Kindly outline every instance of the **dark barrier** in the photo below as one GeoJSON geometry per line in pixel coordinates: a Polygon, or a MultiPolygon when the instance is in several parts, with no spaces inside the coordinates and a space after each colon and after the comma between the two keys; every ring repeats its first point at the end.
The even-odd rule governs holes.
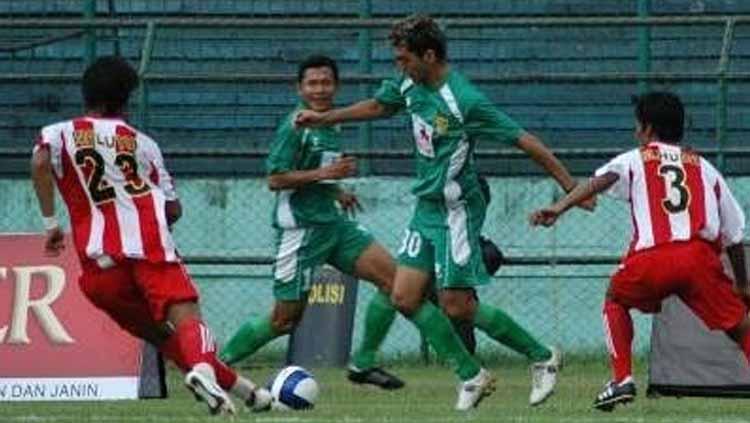
{"type": "MultiPolygon", "coordinates": [[[[703,322],[677,297],[673,296],[663,301],[662,311],[654,317],[649,362],[649,394],[680,396],[705,396],[750,397],[750,367],[742,352],[734,342],[722,331],[709,331],[703,322]]],[[[727,261],[725,265],[728,274],[732,274],[727,261]]],[[[746,253],[750,252],[750,247],[745,247],[746,253]]]]}
{"type": "Polygon", "coordinates": [[[286,363],[309,367],[326,366],[345,366],[349,360],[357,295],[358,281],[354,278],[344,274],[329,266],[318,267],[314,273],[306,310],[302,319],[290,338],[286,363]]]}

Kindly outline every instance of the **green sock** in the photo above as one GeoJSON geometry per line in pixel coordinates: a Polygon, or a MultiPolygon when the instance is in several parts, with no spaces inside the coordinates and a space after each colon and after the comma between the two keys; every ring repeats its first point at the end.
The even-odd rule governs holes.
{"type": "Polygon", "coordinates": [[[448,318],[431,302],[425,301],[410,318],[436,352],[439,357],[449,363],[461,380],[466,381],[477,375],[480,369],[478,361],[469,353],[461,340],[454,330],[448,318]]]}
{"type": "Polygon", "coordinates": [[[256,321],[250,320],[243,324],[227,343],[222,350],[220,354],[220,359],[229,365],[234,364],[249,356],[267,343],[281,335],[276,333],[272,327],[270,317],[265,317],[256,321]]]}
{"type": "Polygon", "coordinates": [[[479,303],[475,314],[474,321],[475,326],[482,330],[488,335],[497,341],[517,352],[524,355],[533,361],[540,361],[547,360],[552,356],[552,352],[546,347],[541,344],[528,332],[517,323],[508,315],[500,309],[495,307],[479,303]]]}
{"type": "Polygon", "coordinates": [[[352,360],[352,364],[360,370],[366,370],[375,367],[376,354],[387,334],[395,317],[396,311],[392,305],[387,295],[378,291],[369,304],[366,311],[364,325],[364,331],[361,343],[359,347],[354,354],[352,360]]]}

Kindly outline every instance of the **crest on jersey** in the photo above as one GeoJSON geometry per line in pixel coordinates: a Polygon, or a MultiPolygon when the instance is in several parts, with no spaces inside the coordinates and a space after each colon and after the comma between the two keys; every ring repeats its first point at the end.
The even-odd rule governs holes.
{"type": "Polygon", "coordinates": [[[447,117],[439,113],[435,117],[433,121],[436,131],[439,136],[445,135],[447,133],[449,125],[449,121],[447,117]]]}
{"type": "Polygon", "coordinates": [[[433,135],[435,131],[434,127],[428,123],[416,114],[412,114],[413,133],[417,150],[423,155],[434,159],[435,155],[433,144],[433,135]]]}

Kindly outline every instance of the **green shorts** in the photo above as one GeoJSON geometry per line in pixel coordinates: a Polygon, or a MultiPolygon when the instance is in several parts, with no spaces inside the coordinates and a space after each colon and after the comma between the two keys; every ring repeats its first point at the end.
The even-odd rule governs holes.
{"type": "Polygon", "coordinates": [[[479,240],[486,212],[486,202],[477,191],[449,206],[444,202],[432,200],[418,200],[413,216],[405,232],[398,254],[399,265],[415,268],[434,276],[437,289],[452,288],[467,288],[488,283],[490,279],[483,262],[479,240]]]}
{"type": "Polygon", "coordinates": [[[325,262],[348,274],[353,274],[356,261],[364,251],[375,240],[372,236],[364,227],[353,221],[343,221],[335,224],[301,228],[276,230],[276,256],[273,268],[274,276],[274,296],[276,300],[285,301],[297,301],[303,299],[310,289],[312,272],[315,267],[325,262]]]}

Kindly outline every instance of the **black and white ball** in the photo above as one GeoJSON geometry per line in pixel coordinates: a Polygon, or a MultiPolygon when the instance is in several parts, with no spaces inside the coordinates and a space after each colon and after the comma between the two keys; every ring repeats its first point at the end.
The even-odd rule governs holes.
{"type": "Polygon", "coordinates": [[[273,397],[272,409],[280,411],[297,410],[309,409],[313,408],[319,393],[319,387],[315,379],[308,371],[301,367],[297,366],[288,366],[280,371],[273,379],[270,386],[270,390],[273,397]]]}

